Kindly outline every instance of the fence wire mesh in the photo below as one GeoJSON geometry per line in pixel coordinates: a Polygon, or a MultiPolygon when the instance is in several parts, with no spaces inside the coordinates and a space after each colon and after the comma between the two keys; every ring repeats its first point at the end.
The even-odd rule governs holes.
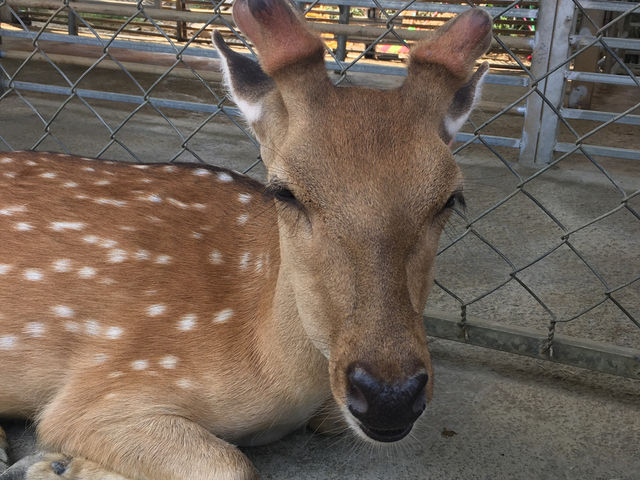
{"type": "MultiPolygon", "coordinates": [[[[454,152],[467,177],[468,212],[456,212],[441,241],[438,273],[429,306],[438,310],[458,313],[457,325],[464,335],[469,319],[482,318],[507,326],[520,326],[544,333],[539,352],[553,359],[557,333],[627,348],[638,362],[636,370],[621,373],[640,378],[640,115],[635,114],[640,107],[640,3],[575,0],[481,2],[495,18],[494,44],[487,58],[492,68],[481,105],[458,136],[454,152]]],[[[258,147],[220,83],[216,52],[207,45],[210,31],[218,28],[235,47],[253,55],[252,47],[231,22],[229,0],[188,2],[77,2],[50,0],[0,0],[2,51],[0,66],[0,150],[36,149],[131,161],[189,161],[223,164],[258,177],[263,176],[258,147]]],[[[365,0],[320,0],[295,4],[327,41],[328,66],[335,84],[392,87],[402,82],[402,65],[411,43],[474,3],[365,0]]]]}

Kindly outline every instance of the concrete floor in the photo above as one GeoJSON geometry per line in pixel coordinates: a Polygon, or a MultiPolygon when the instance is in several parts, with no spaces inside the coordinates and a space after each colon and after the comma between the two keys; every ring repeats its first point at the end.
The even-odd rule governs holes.
{"type": "MultiPolygon", "coordinates": [[[[409,440],[388,449],[372,449],[347,435],[336,438],[317,437],[302,431],[267,447],[246,450],[266,479],[589,479],[640,479],[640,383],[438,340],[432,340],[436,385],[434,400],[409,440]]],[[[620,196],[591,163],[575,157],[531,183],[527,189],[571,229],[619,205],[620,196]]],[[[528,200],[520,194],[476,227],[518,265],[523,265],[557,241],[562,233],[528,200]]],[[[624,211],[576,235],[575,243],[614,286],[639,275],[640,222],[624,211]]],[[[570,315],[599,297],[603,289],[569,252],[563,251],[523,273],[523,277],[560,313],[570,315]]],[[[438,278],[468,301],[508,274],[505,264],[471,238],[438,259],[438,278]]],[[[472,218],[513,190],[518,182],[489,151],[474,146],[457,156],[467,179],[468,218],[472,218]]],[[[189,143],[205,160],[242,170],[256,158],[257,150],[231,121],[222,119],[211,122],[189,143]]],[[[469,307],[469,315],[499,323],[527,326],[544,332],[549,318],[529,296],[513,283],[469,307]]],[[[563,333],[640,349],[640,331],[614,305],[606,304],[581,318],[557,328],[563,333]]],[[[165,160],[179,148],[180,140],[163,119],[147,107],[118,136],[144,160],[165,160]]],[[[52,130],[74,153],[93,156],[108,139],[107,132],[76,99],[62,111],[52,130]]],[[[15,149],[30,148],[42,132],[42,124],[24,102],[12,94],[0,102],[0,133],[15,149]]],[[[606,167],[628,193],[640,189],[640,170],[636,162],[605,160],[606,167]]],[[[185,80],[166,80],[158,92],[197,102],[211,95],[196,88],[179,90],[185,80]]],[[[113,127],[135,108],[130,105],[117,107],[105,101],[91,103],[113,127]]],[[[640,281],[625,290],[619,301],[640,319],[640,281]]],[[[204,117],[189,113],[166,111],[175,125],[186,134],[204,117]]],[[[82,86],[116,90],[124,79],[105,72],[82,86]]],[[[435,288],[429,306],[454,313],[460,307],[440,289],[435,288]]],[[[29,100],[46,115],[53,115],[61,99],[28,94],[29,100]]],[[[442,241],[460,234],[464,222],[454,220],[447,229],[442,241]]],[[[30,443],[22,427],[11,428],[14,448],[22,437],[28,450],[30,443]]],[[[116,145],[104,157],[129,160],[129,154],[116,145]]],[[[34,66],[31,80],[50,74],[45,66],[34,66]]],[[[61,150],[50,138],[41,144],[40,150],[61,150]]],[[[500,150],[508,160],[514,160],[514,151],[500,150]]],[[[515,164],[517,171],[525,176],[533,172],[515,164]]],[[[191,154],[185,152],[178,160],[193,161],[191,154]]],[[[640,209],[640,197],[635,197],[634,208],[640,209]]],[[[71,67],[65,70],[71,75],[78,73],[71,67]]],[[[5,68],[16,66],[3,59],[5,68]]],[[[260,167],[252,173],[261,177],[260,167]]],[[[24,452],[17,448],[14,457],[24,452]]]]}
{"type": "MultiPolygon", "coordinates": [[[[385,448],[374,448],[357,440],[349,433],[336,437],[322,437],[302,430],[268,446],[244,450],[258,467],[264,480],[388,480],[435,480],[514,479],[637,480],[640,476],[640,382],[570,368],[441,340],[432,340],[436,386],[433,400],[412,434],[400,444],[385,448]]],[[[28,453],[32,447],[32,438],[22,425],[14,423],[9,431],[16,457],[28,453]]]]}

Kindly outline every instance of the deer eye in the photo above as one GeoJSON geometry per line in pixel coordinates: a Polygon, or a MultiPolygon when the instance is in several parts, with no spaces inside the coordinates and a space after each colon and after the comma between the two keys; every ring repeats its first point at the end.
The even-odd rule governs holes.
{"type": "Polygon", "coordinates": [[[290,203],[297,202],[296,198],[292,191],[288,188],[284,187],[277,187],[273,193],[275,198],[280,201],[290,203]]]}
{"type": "Polygon", "coordinates": [[[457,205],[464,209],[466,207],[466,203],[462,191],[457,191],[452,194],[444,206],[442,210],[443,211],[454,208],[457,205]]]}
{"type": "Polygon", "coordinates": [[[300,203],[294,194],[289,187],[282,183],[276,182],[270,182],[266,188],[266,192],[278,201],[284,203],[288,204],[299,207],[300,203]]]}

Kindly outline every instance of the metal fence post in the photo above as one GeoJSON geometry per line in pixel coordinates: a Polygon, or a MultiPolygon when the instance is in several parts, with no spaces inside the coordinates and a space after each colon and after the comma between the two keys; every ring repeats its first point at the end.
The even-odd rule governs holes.
{"type": "MultiPolygon", "coordinates": [[[[570,49],[569,38],[575,6],[572,0],[540,0],[538,20],[532,57],[531,71],[536,79],[542,77],[545,73],[559,65],[568,58],[570,49]]],[[[520,161],[529,164],[546,164],[551,162],[557,138],[558,117],[536,92],[528,96],[520,153],[520,161]]],[[[537,84],[538,89],[554,107],[559,109],[563,100],[565,81],[565,75],[568,65],[563,66],[537,84]]]]}
{"type": "MultiPolygon", "coordinates": [[[[346,57],[346,53],[347,35],[338,35],[337,39],[336,58],[341,61],[344,61],[346,57]]],[[[339,24],[349,24],[350,6],[340,5],[339,8],[340,12],[339,19],[339,24]]]]}

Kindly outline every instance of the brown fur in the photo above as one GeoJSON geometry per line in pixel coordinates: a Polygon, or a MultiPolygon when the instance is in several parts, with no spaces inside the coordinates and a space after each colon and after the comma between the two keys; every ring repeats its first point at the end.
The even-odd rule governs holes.
{"type": "MultiPolygon", "coordinates": [[[[441,135],[441,126],[456,93],[468,78],[453,77],[447,66],[413,64],[403,88],[392,91],[332,87],[319,58],[303,48],[276,68],[275,83],[262,78],[254,95],[243,96],[242,72],[258,72],[239,63],[227,72],[236,101],[255,114],[250,123],[261,143],[270,186],[286,185],[296,197],[296,205],[265,195],[264,185],[232,172],[196,166],[136,166],[32,152],[0,154],[0,289],[2,296],[0,331],[0,414],[37,417],[39,438],[47,449],[89,459],[130,479],[255,479],[255,470],[233,444],[259,444],[274,440],[306,422],[322,405],[331,404],[359,431],[346,408],[349,366],[357,362],[391,386],[423,371],[429,374],[425,397],[432,395],[433,374],[421,316],[430,287],[438,239],[450,211],[444,207],[463,179],[441,135]]],[[[254,17],[243,1],[236,5],[236,18],[260,48],[280,45],[286,36],[309,38],[292,13],[282,25],[270,18],[254,17]]],[[[464,70],[470,70],[479,48],[469,47],[476,53],[464,55],[464,70]]],[[[448,28],[441,36],[448,45],[456,28],[448,28]]],[[[102,471],[89,462],[73,468],[102,471]]],[[[270,7],[287,8],[277,0],[270,7]]]]}

